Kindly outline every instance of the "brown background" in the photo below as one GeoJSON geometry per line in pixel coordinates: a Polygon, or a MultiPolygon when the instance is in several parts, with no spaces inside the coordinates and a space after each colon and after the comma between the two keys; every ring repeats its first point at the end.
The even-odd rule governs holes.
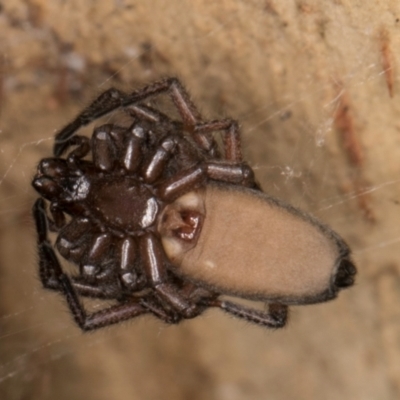
{"type": "Polygon", "coordinates": [[[0,398],[5,399],[249,399],[396,399],[400,397],[400,212],[400,112],[399,91],[400,5],[399,1],[371,2],[336,0],[296,0],[146,1],[10,0],[1,2],[0,21],[0,343],[0,398]],[[50,154],[53,134],[97,94],[112,85],[129,90],[160,77],[174,75],[183,79],[206,118],[230,116],[241,121],[245,154],[266,191],[310,211],[333,226],[352,246],[359,271],[357,285],[332,303],[293,308],[290,323],[284,330],[271,332],[212,311],[199,318],[171,328],[149,317],[83,335],[74,325],[60,296],[41,289],[36,272],[35,234],[29,210],[36,196],[29,184],[39,159],[50,154]]]}

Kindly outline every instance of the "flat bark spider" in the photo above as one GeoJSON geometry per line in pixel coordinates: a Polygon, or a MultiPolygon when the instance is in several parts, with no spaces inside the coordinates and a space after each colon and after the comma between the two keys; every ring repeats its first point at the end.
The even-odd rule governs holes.
{"type": "Polygon", "coordinates": [[[262,193],[248,164],[242,161],[239,129],[236,121],[229,119],[204,122],[178,79],[170,78],[149,85],[128,95],[113,88],[104,92],[55,136],[54,157],[41,160],[32,184],[41,196],[32,208],[38,234],[39,274],[44,287],[61,292],[65,297],[74,319],[82,330],[92,330],[149,313],[168,323],[177,323],[183,319],[196,317],[209,307],[218,307],[235,316],[266,327],[279,328],[286,324],[288,305],[320,302],[334,298],[340,289],[353,284],[356,270],[350,259],[350,249],[335,232],[312,217],[262,193]],[[131,121],[130,127],[108,124],[97,127],[90,139],[75,133],[81,128],[118,108],[128,114],[131,121]],[[178,111],[182,121],[174,120],[148,104],[149,97],[167,93],[178,111]],[[71,276],[63,271],[48,235],[49,229],[58,233],[55,245],[60,255],[79,269],[71,276]],[[221,298],[221,294],[269,303],[268,310],[253,309],[221,298]],[[116,301],[99,311],[87,313],[80,297],[116,301]],[[222,132],[224,148],[221,152],[212,132],[222,132]],[[50,203],[48,212],[45,199],[50,203]]]}

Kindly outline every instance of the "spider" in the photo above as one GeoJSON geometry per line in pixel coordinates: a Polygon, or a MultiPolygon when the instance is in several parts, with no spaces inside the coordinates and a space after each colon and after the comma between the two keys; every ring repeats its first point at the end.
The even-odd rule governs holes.
{"type": "Polygon", "coordinates": [[[75,321],[83,331],[92,330],[150,313],[169,324],[198,316],[210,307],[216,307],[239,318],[270,328],[280,328],[286,324],[289,305],[315,303],[335,298],[340,289],[353,285],[356,270],[351,260],[349,247],[334,231],[314,218],[262,192],[249,165],[242,160],[239,128],[236,121],[229,119],[204,121],[181,83],[174,77],[153,83],[128,95],[113,88],[104,92],[55,136],[54,157],[41,160],[32,183],[40,196],[32,209],[38,236],[39,275],[44,287],[63,293],[75,321]],[[79,129],[116,110],[122,110],[129,118],[129,126],[108,123],[95,128],[91,138],[76,134],[79,129]],[[178,111],[180,119],[172,118],[149,104],[150,98],[166,93],[178,111]],[[226,299],[223,294],[268,303],[268,309],[252,308],[226,299]],[[106,304],[100,311],[88,312],[81,298],[103,299],[106,304]],[[54,248],[61,256],[74,266],[74,273],[65,273],[54,248]],[[213,132],[222,132],[222,151],[213,132]],[[49,230],[58,233],[54,245],[49,237],[49,230]]]}

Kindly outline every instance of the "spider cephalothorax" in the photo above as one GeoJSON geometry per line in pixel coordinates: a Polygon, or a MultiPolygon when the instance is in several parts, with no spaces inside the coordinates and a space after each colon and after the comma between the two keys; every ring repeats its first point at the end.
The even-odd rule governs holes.
{"type": "MultiPolygon", "coordinates": [[[[314,219],[284,204],[260,194],[251,169],[241,158],[240,139],[237,123],[230,119],[204,122],[179,81],[172,78],[152,84],[128,95],[114,89],[107,90],[75,119],[57,134],[53,158],[42,159],[32,184],[42,197],[35,202],[34,213],[38,234],[41,279],[45,287],[64,293],[75,320],[82,329],[90,330],[148,313],[152,313],[166,322],[172,323],[199,315],[208,307],[214,306],[255,323],[271,327],[284,326],[288,304],[300,304],[327,300],[336,296],[338,289],[352,285],[355,269],[349,258],[349,249],[338,235],[314,219]],[[285,232],[299,232],[299,238],[305,234],[306,240],[298,240],[296,246],[288,246],[299,264],[303,269],[314,247],[323,266],[309,273],[293,269],[263,285],[246,278],[253,271],[251,265],[246,272],[245,252],[259,251],[251,247],[265,231],[253,229],[269,214],[266,225],[275,220],[275,230],[271,236],[272,248],[280,247],[272,259],[290,264],[283,250],[285,232]],[[130,116],[130,125],[107,124],[96,127],[91,138],[74,134],[79,128],[117,109],[121,109],[130,116]],[[148,97],[168,92],[183,121],[175,121],[147,104],[148,97]],[[219,298],[223,293],[270,302],[269,312],[250,309],[219,298]],[[61,256],[80,268],[71,278],[63,271],[47,234],[48,227],[57,232],[56,247],[61,256]],[[95,313],[86,313],[79,296],[116,300],[115,304],[95,313]],[[229,258],[217,249],[230,247],[239,266],[229,265],[228,276],[220,276],[229,258]],[[220,152],[213,134],[216,130],[223,133],[224,152],[220,152]],[[232,220],[242,235],[238,244],[231,228],[232,220]],[[306,276],[303,281],[290,282],[289,274],[306,276]],[[249,211],[248,218],[235,217],[237,212],[244,214],[255,207],[260,216],[249,211]],[[50,204],[48,217],[45,198],[50,204]],[[222,210],[217,199],[223,199],[222,210]],[[245,226],[253,219],[252,226],[245,226]]],[[[255,265],[254,276],[274,276],[274,270],[267,266],[255,265]]]]}

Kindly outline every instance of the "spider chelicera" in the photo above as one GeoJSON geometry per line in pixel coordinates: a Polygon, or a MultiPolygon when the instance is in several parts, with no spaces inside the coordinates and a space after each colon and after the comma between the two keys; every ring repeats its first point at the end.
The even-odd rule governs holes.
{"type": "Polygon", "coordinates": [[[40,279],[45,287],[63,293],[76,322],[82,330],[92,330],[149,313],[168,323],[177,323],[184,319],[196,317],[209,307],[218,307],[235,316],[266,327],[279,328],[286,324],[288,305],[313,303],[333,299],[340,289],[352,285],[356,270],[349,257],[350,251],[342,239],[333,231],[312,217],[262,193],[251,168],[242,159],[238,123],[231,119],[204,121],[178,79],[170,78],[151,84],[128,95],[113,88],[104,92],[55,136],[54,157],[41,160],[32,184],[41,196],[35,203],[33,211],[38,237],[40,279]],[[95,128],[91,138],[75,134],[81,128],[119,108],[130,117],[130,125],[105,124],[95,128]],[[149,105],[150,98],[164,93],[168,94],[181,118],[177,121],[149,105]],[[253,309],[221,298],[221,293],[268,302],[268,310],[253,309]],[[77,267],[72,277],[64,271],[48,236],[50,230],[58,233],[55,246],[62,257],[77,267]],[[106,308],[95,312],[87,312],[80,297],[108,300],[106,308]],[[213,132],[222,132],[223,152],[219,148],[213,132]]]}

